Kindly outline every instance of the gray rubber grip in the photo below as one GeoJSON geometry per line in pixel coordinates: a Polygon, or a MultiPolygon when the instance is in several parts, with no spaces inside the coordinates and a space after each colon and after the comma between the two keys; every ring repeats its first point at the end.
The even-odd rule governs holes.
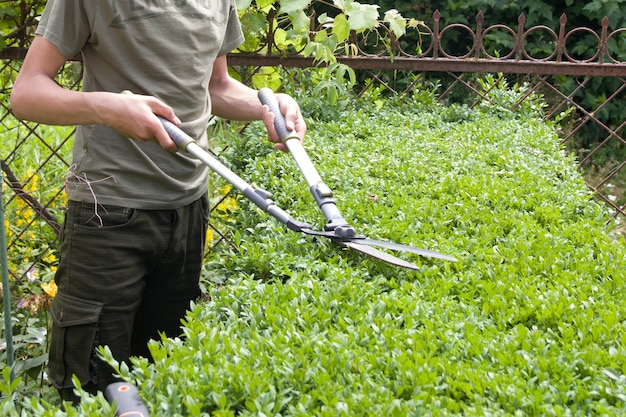
{"type": "MultiPolygon", "coordinates": [[[[160,120],[166,131],[170,137],[178,147],[178,148],[185,151],[188,144],[196,141],[189,136],[174,124],[168,120],[163,117],[157,115],[158,119],[160,120]]],[[[133,93],[129,90],[123,90],[120,94],[127,94],[132,95],[133,93]]]]}
{"type": "Polygon", "coordinates": [[[273,91],[269,88],[265,87],[260,89],[258,92],[258,97],[263,105],[267,105],[270,111],[274,114],[275,118],[274,125],[280,138],[283,143],[292,138],[299,139],[294,130],[290,132],[287,128],[284,116],[280,110],[279,104],[273,91]]]}
{"type": "Polygon", "coordinates": [[[123,382],[117,382],[108,385],[105,391],[105,397],[110,403],[114,403],[116,407],[116,416],[133,417],[149,417],[150,415],[147,408],[141,399],[135,386],[131,384],[123,382]]]}
{"type": "Polygon", "coordinates": [[[186,150],[187,146],[191,143],[196,141],[188,135],[174,124],[168,120],[160,116],[157,116],[166,130],[170,137],[178,147],[178,148],[182,150],[186,150]]]}

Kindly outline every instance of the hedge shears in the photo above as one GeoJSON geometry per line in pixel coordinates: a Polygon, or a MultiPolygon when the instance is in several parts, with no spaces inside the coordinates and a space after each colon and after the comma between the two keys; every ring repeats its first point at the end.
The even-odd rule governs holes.
{"type": "Polygon", "coordinates": [[[259,99],[275,116],[275,127],[282,141],[286,146],[304,177],[313,197],[326,219],[324,230],[315,230],[311,225],[297,220],[275,204],[269,192],[248,183],[224,165],[204,149],[192,138],[171,122],[159,116],[164,127],[179,149],[186,152],[198,159],[236,188],[247,198],[264,211],[286,226],[290,230],[308,235],[327,238],[333,243],[341,247],[357,251],[385,262],[401,267],[416,270],[420,269],[414,264],[383,251],[378,248],[411,253],[426,257],[436,258],[448,261],[458,261],[453,257],[429,250],[396,243],[371,239],[359,234],[344,218],[338,208],[332,191],[323,181],[305,150],[300,139],[294,131],[289,131],[286,127],[284,117],[280,111],[278,102],[272,90],[268,88],[262,88],[258,94],[259,99]]]}

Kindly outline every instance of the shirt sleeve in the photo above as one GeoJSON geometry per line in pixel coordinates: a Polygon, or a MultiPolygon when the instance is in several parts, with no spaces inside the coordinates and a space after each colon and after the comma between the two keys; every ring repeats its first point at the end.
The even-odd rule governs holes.
{"type": "Polygon", "coordinates": [[[234,0],[231,3],[226,31],[222,45],[218,53],[218,56],[222,56],[227,54],[242,44],[244,40],[244,36],[234,0]]]}
{"type": "Polygon", "coordinates": [[[80,53],[91,34],[91,26],[89,18],[89,10],[86,9],[92,1],[76,0],[49,0],[47,3],[35,33],[42,36],[55,45],[63,56],[69,59],[80,53]]]}

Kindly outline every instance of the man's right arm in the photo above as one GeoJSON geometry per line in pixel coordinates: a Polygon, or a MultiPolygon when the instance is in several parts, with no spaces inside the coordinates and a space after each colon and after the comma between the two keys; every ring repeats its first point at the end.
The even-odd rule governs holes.
{"type": "Polygon", "coordinates": [[[164,148],[172,152],[176,152],[176,147],[155,115],[160,115],[176,124],[180,123],[176,117],[172,108],[153,97],[140,95],[129,95],[110,92],[84,92],[68,90],[57,84],[55,80],[58,72],[67,60],[54,44],[40,36],[35,36],[14,84],[10,98],[13,113],[18,119],[51,125],[75,125],[98,124],[109,126],[122,135],[140,141],[157,141],[164,148]]]}

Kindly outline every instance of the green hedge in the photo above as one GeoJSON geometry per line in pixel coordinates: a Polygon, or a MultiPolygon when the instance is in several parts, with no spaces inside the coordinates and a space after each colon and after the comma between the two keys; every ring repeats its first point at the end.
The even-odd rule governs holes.
{"type": "MultiPolygon", "coordinates": [[[[526,108],[514,113],[496,108],[443,107],[418,99],[408,104],[355,102],[335,121],[310,121],[306,147],[347,219],[364,235],[436,250],[460,258],[457,264],[406,255],[421,271],[402,270],[336,247],[325,241],[292,233],[240,197],[231,219],[234,247],[221,249],[206,265],[210,299],[194,306],[185,321],[185,340],[166,340],[151,346],[156,363],[137,360],[131,373],[125,366],[120,372],[138,386],[154,416],[383,416],[444,415],[623,415],[626,410],[624,277],[626,269],[626,246],[607,231],[605,208],[592,200],[573,160],[559,148],[555,130],[526,108]]],[[[322,218],[290,156],[272,151],[264,141],[263,128],[256,124],[233,146],[232,165],[247,179],[274,193],[274,200],[296,217],[322,227],[322,218]]],[[[106,415],[111,410],[103,399],[85,397],[81,410],[67,409],[70,415],[106,415]]],[[[25,405],[44,416],[60,415],[55,406],[25,405]]]]}

